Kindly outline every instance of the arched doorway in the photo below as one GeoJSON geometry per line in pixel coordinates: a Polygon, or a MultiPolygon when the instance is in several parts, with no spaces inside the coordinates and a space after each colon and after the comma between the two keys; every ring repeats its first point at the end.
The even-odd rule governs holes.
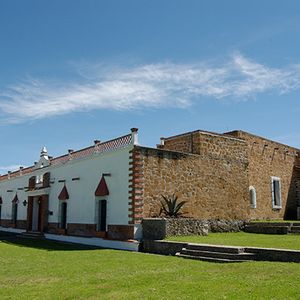
{"type": "Polygon", "coordinates": [[[32,231],[41,231],[41,206],[42,198],[41,196],[39,197],[34,197],[33,199],[32,216],[32,231]]]}

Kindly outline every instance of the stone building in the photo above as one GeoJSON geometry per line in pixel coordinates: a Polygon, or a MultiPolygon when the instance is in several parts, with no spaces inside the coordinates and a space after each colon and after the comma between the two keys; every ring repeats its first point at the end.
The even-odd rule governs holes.
{"type": "Polygon", "coordinates": [[[77,151],[69,150],[67,154],[53,158],[49,156],[46,147],[42,149],[39,161],[32,166],[0,176],[0,220],[2,228],[10,228],[63,236],[78,236],[126,240],[141,237],[141,224],[143,219],[159,216],[161,195],[176,195],[187,202],[183,209],[184,215],[189,218],[209,220],[292,219],[299,219],[300,193],[300,150],[241,131],[236,131],[220,134],[199,130],[161,139],[161,143],[155,149],[138,145],[137,129],[133,128],[130,134],[105,142],[95,141],[94,145],[77,151]]]}
{"type": "Polygon", "coordinates": [[[136,181],[136,202],[135,219],[139,221],[143,218],[156,216],[159,210],[161,195],[175,193],[183,200],[187,201],[184,210],[186,216],[198,219],[243,220],[298,219],[297,210],[300,203],[300,150],[292,147],[241,131],[236,131],[220,134],[198,130],[167,138],[161,138],[161,144],[155,149],[143,147],[135,147],[133,155],[135,164],[133,175],[136,181]]]}

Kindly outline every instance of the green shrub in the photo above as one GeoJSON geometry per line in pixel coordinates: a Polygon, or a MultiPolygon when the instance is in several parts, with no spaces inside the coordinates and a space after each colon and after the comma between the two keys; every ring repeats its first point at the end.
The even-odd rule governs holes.
{"type": "Polygon", "coordinates": [[[180,210],[187,201],[184,201],[178,202],[178,196],[174,196],[176,195],[174,194],[171,196],[167,196],[161,195],[163,199],[161,202],[161,206],[160,215],[162,214],[166,216],[167,217],[174,217],[176,218],[183,214],[180,210]]]}

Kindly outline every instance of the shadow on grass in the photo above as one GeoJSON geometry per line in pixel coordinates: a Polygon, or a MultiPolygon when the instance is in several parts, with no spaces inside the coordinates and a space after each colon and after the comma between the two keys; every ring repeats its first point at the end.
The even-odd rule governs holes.
{"type": "Polygon", "coordinates": [[[18,236],[14,234],[6,234],[0,233],[0,243],[3,243],[17,246],[22,247],[34,248],[49,251],[67,251],[90,250],[101,250],[101,248],[92,246],[76,244],[61,242],[57,241],[53,241],[45,239],[37,239],[25,238],[18,236]]]}

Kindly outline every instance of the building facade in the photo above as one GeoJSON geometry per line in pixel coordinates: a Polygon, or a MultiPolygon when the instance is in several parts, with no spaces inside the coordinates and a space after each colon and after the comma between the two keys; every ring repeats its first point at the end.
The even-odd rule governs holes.
{"type": "Polygon", "coordinates": [[[186,217],[205,220],[299,219],[300,195],[300,150],[241,131],[236,131],[219,134],[199,130],[167,138],[161,138],[161,143],[155,148],[143,147],[137,143],[137,129],[133,128],[130,134],[105,142],[95,141],[93,146],[77,151],[68,150],[68,154],[52,159],[48,154],[46,148],[42,149],[39,161],[30,167],[11,172],[0,177],[0,223],[2,227],[11,227],[31,231],[61,235],[97,237],[122,240],[137,238],[141,238],[141,225],[143,218],[159,217],[162,195],[176,195],[187,202],[182,211],[186,217]]]}

